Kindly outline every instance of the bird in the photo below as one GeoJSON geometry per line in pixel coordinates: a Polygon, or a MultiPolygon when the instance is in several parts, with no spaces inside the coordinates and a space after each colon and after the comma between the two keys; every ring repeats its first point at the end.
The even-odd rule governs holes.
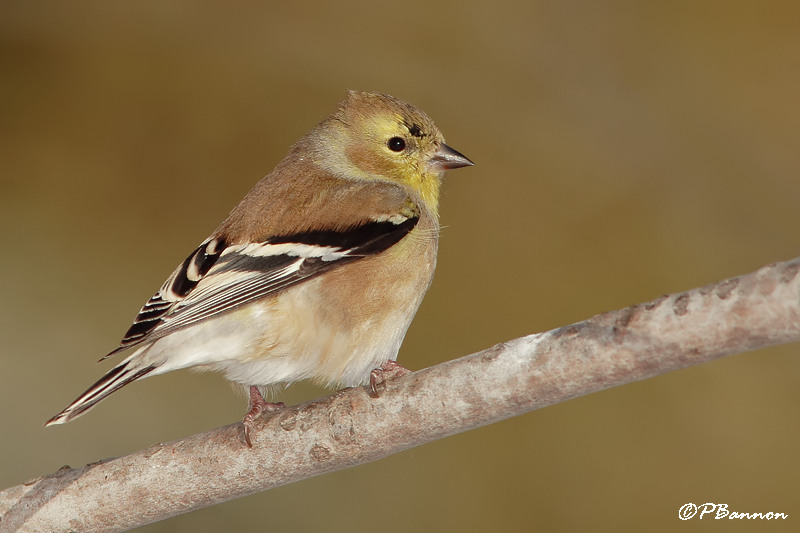
{"type": "Polygon", "coordinates": [[[396,361],[402,340],[434,276],[439,234],[438,204],[444,171],[473,165],[472,160],[445,144],[442,133],[424,112],[400,99],[378,92],[350,91],[334,112],[293,145],[274,170],[258,182],[211,235],[189,254],[141,309],[118,346],[101,360],[127,350],[134,351],[44,425],[63,424],[83,414],[112,393],[136,380],[184,368],[217,371],[249,392],[248,410],[242,421],[245,444],[249,447],[256,418],[285,405],[264,400],[265,390],[307,380],[329,387],[369,386],[374,397],[382,381],[409,372],[396,361]]]}

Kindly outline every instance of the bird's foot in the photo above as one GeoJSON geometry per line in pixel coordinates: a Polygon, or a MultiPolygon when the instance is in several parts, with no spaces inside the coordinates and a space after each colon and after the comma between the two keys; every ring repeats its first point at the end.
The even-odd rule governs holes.
{"type": "Polygon", "coordinates": [[[407,369],[393,360],[388,360],[380,367],[372,370],[370,374],[369,385],[370,394],[375,398],[379,397],[378,387],[383,386],[388,379],[394,379],[413,372],[411,370],[407,369]]]}
{"type": "Polygon", "coordinates": [[[248,411],[245,415],[242,421],[245,442],[249,448],[253,448],[250,438],[250,433],[255,423],[256,419],[264,413],[272,412],[286,408],[284,402],[274,403],[266,402],[257,386],[251,386],[249,390],[249,398],[248,411]]]}

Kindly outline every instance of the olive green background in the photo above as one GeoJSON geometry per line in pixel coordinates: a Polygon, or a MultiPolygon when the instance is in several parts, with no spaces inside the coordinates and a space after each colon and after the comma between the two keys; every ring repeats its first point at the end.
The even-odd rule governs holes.
{"type": "MultiPolygon", "coordinates": [[[[245,404],[219,375],[179,372],[132,384],[74,423],[44,430],[41,425],[112,365],[93,362],[114,347],[136,312],[178,263],[217,225],[247,190],[279,161],[291,144],[331,111],[349,88],[386,92],[414,103],[434,118],[451,145],[476,161],[476,167],[448,173],[441,205],[443,229],[437,277],[401,349],[400,362],[415,370],[489,347],[494,343],[582,320],[595,314],[730,277],[799,255],[800,133],[800,8],[789,2],[406,2],[263,2],[2,2],[0,18],[0,488],[71,465],[77,466],[240,420],[245,404]]],[[[143,527],[146,532],[284,531],[748,531],[779,531],[798,526],[799,345],[741,355],[571,401],[374,462],[143,527]],[[686,502],[728,504],[733,511],[788,512],[789,522],[751,523],[676,518],[686,502]]],[[[282,398],[294,404],[326,392],[299,385],[282,398]]]]}

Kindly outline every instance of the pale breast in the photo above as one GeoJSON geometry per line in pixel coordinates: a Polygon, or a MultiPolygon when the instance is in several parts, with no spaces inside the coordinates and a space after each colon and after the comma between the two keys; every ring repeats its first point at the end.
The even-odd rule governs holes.
{"type": "Polygon", "coordinates": [[[406,332],[432,279],[435,266],[437,241],[435,231],[424,225],[386,252],[351,263],[289,289],[276,297],[268,313],[257,321],[262,327],[251,352],[236,360],[213,365],[230,379],[245,384],[266,384],[310,379],[328,386],[353,386],[363,384],[368,380],[370,371],[390,359],[395,359],[406,332]],[[397,260],[397,257],[410,257],[414,263],[397,260]]]}

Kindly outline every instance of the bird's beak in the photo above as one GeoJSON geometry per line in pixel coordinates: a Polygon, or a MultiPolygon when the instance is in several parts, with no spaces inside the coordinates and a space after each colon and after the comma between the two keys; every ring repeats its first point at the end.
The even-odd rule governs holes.
{"type": "Polygon", "coordinates": [[[472,161],[462,154],[443,143],[442,143],[437,151],[430,160],[430,166],[435,171],[440,171],[475,165],[472,161]]]}

